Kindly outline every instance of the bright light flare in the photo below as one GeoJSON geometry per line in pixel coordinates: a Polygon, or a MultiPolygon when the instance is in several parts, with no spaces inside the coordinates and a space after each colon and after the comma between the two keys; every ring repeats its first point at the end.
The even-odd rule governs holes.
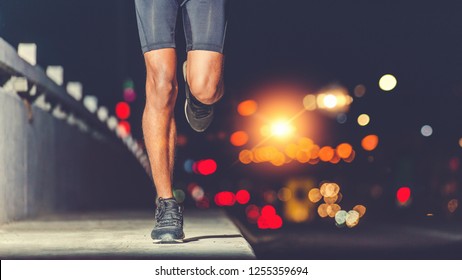
{"type": "MultiPolygon", "coordinates": [[[[316,103],[317,107],[321,109],[325,109],[331,111],[347,111],[353,99],[348,93],[346,89],[342,87],[332,87],[321,91],[316,97],[316,103]]],[[[313,98],[308,95],[304,100],[304,104],[305,108],[315,108],[312,104],[313,98]]]]}
{"type": "Polygon", "coordinates": [[[286,137],[292,134],[295,129],[294,128],[289,122],[285,121],[277,121],[271,125],[271,134],[274,136],[284,138],[282,137],[286,137]]]}
{"type": "Polygon", "coordinates": [[[338,102],[336,96],[332,94],[329,94],[325,96],[323,100],[324,106],[330,109],[334,108],[337,104],[338,102]]]}

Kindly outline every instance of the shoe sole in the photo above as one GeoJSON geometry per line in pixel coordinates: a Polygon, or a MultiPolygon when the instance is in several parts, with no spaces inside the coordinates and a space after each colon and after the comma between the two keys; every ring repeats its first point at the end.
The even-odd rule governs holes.
{"type": "Polygon", "coordinates": [[[160,239],[153,239],[153,241],[154,243],[163,244],[183,243],[183,238],[185,237],[179,238],[173,238],[173,236],[169,234],[163,234],[160,239]]]}

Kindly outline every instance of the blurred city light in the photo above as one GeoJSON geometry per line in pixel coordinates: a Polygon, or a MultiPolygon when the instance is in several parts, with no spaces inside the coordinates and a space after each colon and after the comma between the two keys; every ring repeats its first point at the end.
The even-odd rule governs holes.
{"type": "Polygon", "coordinates": [[[328,204],[328,205],[326,209],[327,213],[329,217],[334,218],[337,212],[339,212],[341,209],[340,205],[336,204],[328,204]]]}
{"type": "Polygon", "coordinates": [[[177,145],[181,147],[185,146],[187,144],[188,140],[187,136],[183,134],[178,134],[177,137],[177,145]]]}
{"type": "Polygon", "coordinates": [[[252,162],[253,160],[253,155],[252,151],[248,150],[242,150],[239,154],[239,158],[240,162],[244,164],[248,164],[252,162]]]}
{"type": "Polygon", "coordinates": [[[365,126],[369,124],[370,120],[370,118],[368,114],[362,114],[358,116],[357,121],[360,126],[365,126]]]}
{"type": "Polygon", "coordinates": [[[239,190],[236,194],[235,196],[236,200],[239,204],[245,204],[249,202],[250,198],[250,193],[246,190],[239,190]]]}
{"type": "MultiPolygon", "coordinates": [[[[317,108],[321,109],[325,109],[329,111],[339,111],[344,112],[348,110],[349,106],[353,100],[344,87],[336,86],[331,86],[322,90],[316,96],[316,102],[317,108]]],[[[307,107],[312,110],[315,107],[312,104],[313,98],[308,95],[304,97],[304,106],[308,111],[307,107]]]]}
{"type": "Polygon", "coordinates": [[[97,115],[99,119],[99,120],[103,122],[107,120],[109,115],[109,112],[107,108],[103,106],[99,107],[99,108],[97,112],[97,115]]]}
{"type": "Polygon", "coordinates": [[[290,193],[290,198],[286,200],[283,205],[284,217],[286,221],[297,223],[302,223],[314,219],[314,213],[315,209],[313,203],[311,203],[308,197],[309,190],[314,187],[314,181],[311,179],[292,179],[288,182],[286,187],[290,193]]]}
{"type": "Polygon", "coordinates": [[[199,174],[204,175],[210,175],[216,172],[217,166],[216,162],[212,159],[204,159],[206,160],[201,160],[196,162],[193,166],[193,171],[195,166],[195,168],[199,174]]]}
{"type": "Polygon", "coordinates": [[[235,203],[235,194],[229,191],[223,191],[221,192],[220,192],[215,195],[215,199],[214,199],[217,206],[233,206],[235,203]]]}
{"type": "Polygon", "coordinates": [[[381,77],[379,81],[379,87],[384,91],[389,91],[393,90],[396,86],[397,84],[397,80],[394,76],[390,74],[386,74],[381,77]]]}
{"type": "Polygon", "coordinates": [[[266,203],[274,203],[277,199],[277,195],[275,191],[273,190],[265,190],[263,194],[263,198],[266,203]]]}
{"type": "Polygon", "coordinates": [[[247,219],[248,217],[249,222],[254,223],[257,221],[260,215],[260,210],[258,206],[252,204],[247,206],[245,211],[246,213],[247,219]]]}
{"type": "Polygon", "coordinates": [[[340,158],[345,159],[350,157],[353,151],[353,149],[351,145],[347,143],[342,143],[337,146],[336,151],[337,154],[340,158]]]}
{"type": "Polygon", "coordinates": [[[271,134],[274,136],[282,138],[290,135],[294,132],[295,128],[287,121],[277,121],[271,125],[271,134]]]}
{"type": "Polygon", "coordinates": [[[362,139],[361,144],[364,150],[369,151],[373,151],[378,146],[379,140],[378,136],[376,135],[368,135],[362,139]]]}
{"type": "Polygon", "coordinates": [[[136,94],[134,88],[134,84],[133,80],[129,79],[126,79],[123,85],[124,90],[123,91],[123,97],[126,102],[133,102],[136,98],[136,94]]]}
{"type": "Polygon", "coordinates": [[[190,174],[193,173],[193,167],[194,161],[191,159],[187,159],[186,161],[185,159],[184,166],[183,164],[185,172],[190,173],[190,174]]]}
{"type": "Polygon", "coordinates": [[[356,226],[359,222],[360,215],[357,211],[353,210],[349,210],[346,217],[346,223],[347,227],[352,228],[356,226]]]}
{"type": "Polygon", "coordinates": [[[331,160],[334,156],[335,152],[333,148],[329,146],[323,146],[319,151],[319,157],[321,161],[327,162],[331,160]]]}
{"type": "Polygon", "coordinates": [[[401,205],[405,205],[409,202],[411,195],[411,189],[408,187],[402,187],[400,188],[399,188],[396,194],[396,198],[399,204],[401,205]]]}
{"type": "Polygon", "coordinates": [[[316,96],[312,94],[307,94],[303,99],[303,104],[305,109],[309,111],[313,111],[317,109],[316,96]]]}
{"type": "Polygon", "coordinates": [[[462,136],[459,140],[459,145],[462,149],[462,136]]]}
{"type": "Polygon", "coordinates": [[[365,95],[366,91],[366,87],[364,85],[360,84],[358,85],[354,88],[354,95],[359,98],[363,97],[365,95]]]}
{"type": "Polygon", "coordinates": [[[245,145],[248,141],[249,138],[247,133],[244,131],[235,131],[230,137],[230,141],[232,145],[237,146],[241,146],[245,145]]]}
{"type": "Polygon", "coordinates": [[[345,224],[348,213],[344,210],[339,210],[335,215],[335,221],[337,225],[341,226],[345,224]]]}
{"type": "Polygon", "coordinates": [[[324,218],[328,216],[327,209],[328,204],[323,203],[318,206],[318,215],[322,218],[324,218]]]}
{"type": "Polygon", "coordinates": [[[117,131],[118,135],[122,137],[123,138],[128,136],[131,132],[131,128],[130,124],[126,121],[120,121],[117,126],[117,131]]]}
{"type": "Polygon", "coordinates": [[[336,196],[327,197],[329,196],[324,196],[324,198],[323,199],[326,204],[331,205],[336,203],[338,198],[338,195],[334,195],[336,196]]]}
{"type": "Polygon", "coordinates": [[[292,194],[291,190],[285,187],[282,187],[278,192],[278,199],[283,202],[285,202],[291,199],[292,198],[292,194]]]}
{"type": "Polygon", "coordinates": [[[456,199],[451,199],[448,203],[448,210],[450,213],[454,213],[458,207],[458,200],[456,199]]]}
{"type": "Polygon", "coordinates": [[[281,227],[283,222],[282,223],[282,219],[280,216],[276,214],[276,212],[275,208],[271,205],[265,205],[261,210],[261,214],[259,218],[258,219],[257,224],[260,229],[277,229],[281,227]]]}
{"type": "Polygon", "coordinates": [[[433,134],[433,130],[431,126],[429,125],[425,125],[423,126],[422,126],[421,130],[421,134],[426,137],[428,137],[432,135],[433,134]]]}
{"type": "Polygon", "coordinates": [[[366,211],[366,207],[362,205],[355,205],[357,206],[353,207],[353,210],[357,211],[359,213],[359,217],[361,218],[365,215],[366,211]]]}
{"type": "Polygon", "coordinates": [[[118,119],[124,120],[130,117],[130,106],[125,102],[118,102],[116,106],[116,115],[118,119]]]}
{"type": "Polygon", "coordinates": [[[185,196],[186,196],[183,190],[179,189],[175,189],[174,191],[173,189],[173,194],[176,200],[180,203],[181,203],[185,200],[185,196]]]}
{"type": "Polygon", "coordinates": [[[315,203],[319,202],[322,198],[322,196],[319,189],[317,188],[313,188],[309,191],[308,196],[309,200],[313,203],[315,203]]]}
{"type": "Polygon", "coordinates": [[[339,124],[343,124],[346,123],[347,119],[347,115],[345,113],[341,113],[337,115],[336,119],[339,124]]]}
{"type": "Polygon", "coordinates": [[[269,216],[277,214],[276,213],[276,212],[275,208],[271,205],[266,205],[262,207],[261,211],[261,215],[269,215],[269,216]]]}
{"type": "Polygon", "coordinates": [[[340,187],[338,184],[334,183],[323,183],[320,188],[320,192],[322,196],[327,197],[332,197],[336,196],[339,192],[340,191],[340,187]]]}
{"type": "Polygon", "coordinates": [[[337,98],[332,94],[328,94],[324,96],[323,103],[325,106],[325,107],[330,109],[334,108],[337,104],[337,98]]]}
{"type": "Polygon", "coordinates": [[[246,100],[239,103],[239,104],[237,108],[238,113],[242,116],[248,116],[252,115],[256,112],[258,107],[256,102],[253,100],[246,100]]]}
{"type": "Polygon", "coordinates": [[[204,197],[205,193],[202,187],[195,183],[192,183],[188,185],[188,190],[190,193],[192,197],[195,201],[199,201],[200,200],[204,197]]]}
{"type": "Polygon", "coordinates": [[[455,157],[454,157],[450,159],[449,164],[449,168],[452,172],[456,172],[459,168],[460,167],[460,163],[459,158],[455,157]]]}

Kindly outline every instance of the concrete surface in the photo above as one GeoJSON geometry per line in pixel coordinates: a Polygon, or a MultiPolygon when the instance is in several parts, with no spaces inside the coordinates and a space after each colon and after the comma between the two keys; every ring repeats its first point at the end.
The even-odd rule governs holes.
{"type": "Polygon", "coordinates": [[[154,244],[150,237],[154,213],[138,212],[101,213],[97,214],[71,215],[55,215],[33,220],[14,222],[0,226],[0,258],[5,259],[62,259],[205,259],[251,259],[255,258],[254,252],[237,228],[221,210],[193,210],[185,209],[185,242],[181,244],[154,244]]]}
{"type": "Polygon", "coordinates": [[[30,124],[27,119],[27,111],[23,103],[16,94],[0,89],[0,224],[11,221],[58,211],[73,211],[103,209],[117,209],[135,207],[147,207],[153,203],[154,189],[148,177],[141,166],[128,151],[108,141],[98,140],[88,133],[83,133],[75,126],[71,126],[64,121],[55,118],[51,114],[33,106],[33,120],[30,124]]]}

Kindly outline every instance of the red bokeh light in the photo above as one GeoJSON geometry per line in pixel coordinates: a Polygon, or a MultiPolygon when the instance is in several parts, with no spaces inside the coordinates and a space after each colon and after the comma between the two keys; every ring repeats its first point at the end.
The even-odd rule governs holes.
{"type": "Polygon", "coordinates": [[[236,194],[236,201],[240,204],[245,204],[249,202],[250,198],[250,193],[246,190],[239,190],[236,194]]]}
{"type": "Polygon", "coordinates": [[[253,204],[251,204],[246,207],[246,214],[248,219],[252,222],[256,222],[260,215],[259,207],[253,204]]]}
{"type": "Polygon", "coordinates": [[[396,197],[399,203],[403,204],[407,203],[411,196],[411,191],[409,187],[400,187],[397,192],[396,197]]]}
{"type": "Polygon", "coordinates": [[[261,229],[276,229],[281,228],[283,223],[282,219],[278,214],[277,216],[276,211],[274,207],[270,205],[265,205],[261,210],[261,215],[258,219],[257,222],[257,226],[261,229]]]}
{"type": "Polygon", "coordinates": [[[118,127],[121,133],[125,136],[131,133],[131,127],[130,123],[129,123],[126,121],[120,121],[118,125],[118,127]]]}
{"type": "Polygon", "coordinates": [[[216,194],[214,199],[217,206],[230,206],[234,205],[236,200],[235,197],[234,193],[233,193],[229,191],[224,191],[216,194]]]}
{"type": "Polygon", "coordinates": [[[205,160],[201,160],[193,164],[193,171],[200,174],[203,175],[209,175],[213,174],[216,170],[217,169],[217,165],[215,161],[212,159],[207,159],[205,160]]]}
{"type": "Polygon", "coordinates": [[[130,106],[125,102],[118,102],[116,106],[116,115],[119,119],[123,120],[127,119],[130,115],[130,106]]]}
{"type": "Polygon", "coordinates": [[[271,205],[265,205],[261,210],[261,214],[264,216],[269,216],[276,215],[276,212],[275,208],[271,205]]]}

